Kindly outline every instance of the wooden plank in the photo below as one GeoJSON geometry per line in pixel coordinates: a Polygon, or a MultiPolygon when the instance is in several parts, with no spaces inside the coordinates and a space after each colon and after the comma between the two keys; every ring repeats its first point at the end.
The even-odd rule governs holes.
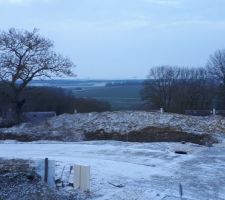
{"type": "Polygon", "coordinates": [[[90,166],[74,165],[74,188],[76,189],[80,189],[82,191],[90,191],[90,166]]]}
{"type": "Polygon", "coordinates": [[[47,182],[49,186],[54,187],[55,187],[55,161],[51,160],[48,160],[48,181],[47,182]]]}
{"type": "Polygon", "coordinates": [[[81,174],[80,187],[81,191],[90,191],[90,166],[81,166],[81,174]]]}
{"type": "Polygon", "coordinates": [[[74,165],[74,188],[76,189],[80,189],[80,185],[81,173],[81,166],[79,165],[74,165]]]}

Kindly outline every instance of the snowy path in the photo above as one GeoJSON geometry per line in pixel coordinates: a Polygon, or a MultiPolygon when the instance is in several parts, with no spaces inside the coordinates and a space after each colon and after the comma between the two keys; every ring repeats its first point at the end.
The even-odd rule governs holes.
{"type": "Polygon", "coordinates": [[[178,187],[180,183],[183,185],[184,193],[184,198],[196,200],[207,200],[211,199],[220,200],[225,199],[225,157],[224,155],[225,149],[224,145],[217,146],[210,148],[191,144],[169,143],[127,143],[111,141],[97,141],[73,143],[51,143],[47,142],[25,143],[17,143],[8,141],[0,143],[0,157],[8,158],[41,159],[46,157],[58,161],[58,173],[60,174],[62,167],[66,166],[67,172],[71,164],[85,164],[91,166],[91,199],[101,200],[106,199],[118,200],[122,199],[130,200],[135,199],[142,200],[151,199],[155,200],[168,199],[176,199],[175,196],[179,198],[179,191],[178,187]],[[174,153],[175,150],[184,150],[188,152],[188,155],[179,155],[174,153]],[[119,188],[112,186],[109,182],[115,184],[123,184],[124,188],[119,188]]]}

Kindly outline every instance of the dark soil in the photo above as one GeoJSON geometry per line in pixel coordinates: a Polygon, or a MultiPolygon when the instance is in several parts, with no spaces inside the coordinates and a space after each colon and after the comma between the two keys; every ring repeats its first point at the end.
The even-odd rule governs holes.
{"type": "Polygon", "coordinates": [[[121,141],[138,142],[189,142],[202,145],[206,145],[218,142],[210,135],[208,134],[202,134],[200,135],[188,133],[176,130],[169,127],[160,128],[156,127],[149,127],[143,129],[139,131],[133,131],[127,134],[113,133],[107,133],[102,129],[97,131],[93,133],[87,133],[85,134],[86,140],[117,140],[121,141]]]}
{"type": "MultiPolygon", "coordinates": [[[[117,133],[117,132],[108,133],[102,129],[98,130],[94,132],[90,132],[84,133],[84,140],[116,140],[120,141],[139,142],[181,142],[183,143],[188,142],[197,144],[210,146],[214,143],[217,143],[217,141],[212,135],[208,134],[201,134],[189,133],[178,130],[168,127],[148,127],[138,131],[132,131],[126,134],[117,133]]],[[[51,134],[51,131],[48,132],[43,130],[42,133],[18,133],[20,134],[14,133],[0,133],[0,140],[15,140],[23,142],[29,142],[41,140],[62,141],[68,142],[77,141],[74,133],[65,130],[60,132],[56,135],[51,134]]]]}

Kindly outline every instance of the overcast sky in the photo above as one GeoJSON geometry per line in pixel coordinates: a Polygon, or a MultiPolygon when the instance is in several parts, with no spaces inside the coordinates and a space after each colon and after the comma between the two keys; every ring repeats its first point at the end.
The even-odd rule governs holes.
{"type": "Polygon", "coordinates": [[[39,29],[41,34],[53,40],[57,51],[71,58],[77,66],[75,72],[79,78],[105,78],[109,79],[136,78],[145,78],[151,66],[165,65],[204,66],[210,54],[216,50],[221,48],[225,48],[225,0],[0,0],[0,29],[6,29],[13,27],[27,29],[31,30],[35,27],[39,29]]]}

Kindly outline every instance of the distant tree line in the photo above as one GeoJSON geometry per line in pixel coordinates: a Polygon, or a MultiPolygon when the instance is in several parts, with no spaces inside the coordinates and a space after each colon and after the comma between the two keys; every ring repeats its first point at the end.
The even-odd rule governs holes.
{"type": "Polygon", "coordinates": [[[144,83],[143,91],[141,91],[141,95],[147,109],[158,109],[162,107],[169,112],[183,113],[187,110],[191,109],[195,110],[214,109],[212,108],[221,109],[225,109],[225,50],[218,50],[212,55],[210,57],[206,66],[197,68],[184,67],[172,66],[160,66],[151,68],[149,73],[148,78],[144,83]]]}
{"type": "MultiPolygon", "coordinates": [[[[87,112],[100,112],[107,111],[111,110],[110,104],[106,102],[93,99],[76,98],[72,92],[68,90],[58,88],[46,87],[27,87],[21,95],[21,98],[24,99],[23,105],[22,112],[38,112],[55,111],[57,115],[65,113],[74,113],[75,110],[82,113],[87,112]]],[[[8,109],[12,109],[14,105],[10,99],[13,92],[11,88],[5,84],[0,84],[0,111],[2,115],[10,110],[8,109]]]]}

